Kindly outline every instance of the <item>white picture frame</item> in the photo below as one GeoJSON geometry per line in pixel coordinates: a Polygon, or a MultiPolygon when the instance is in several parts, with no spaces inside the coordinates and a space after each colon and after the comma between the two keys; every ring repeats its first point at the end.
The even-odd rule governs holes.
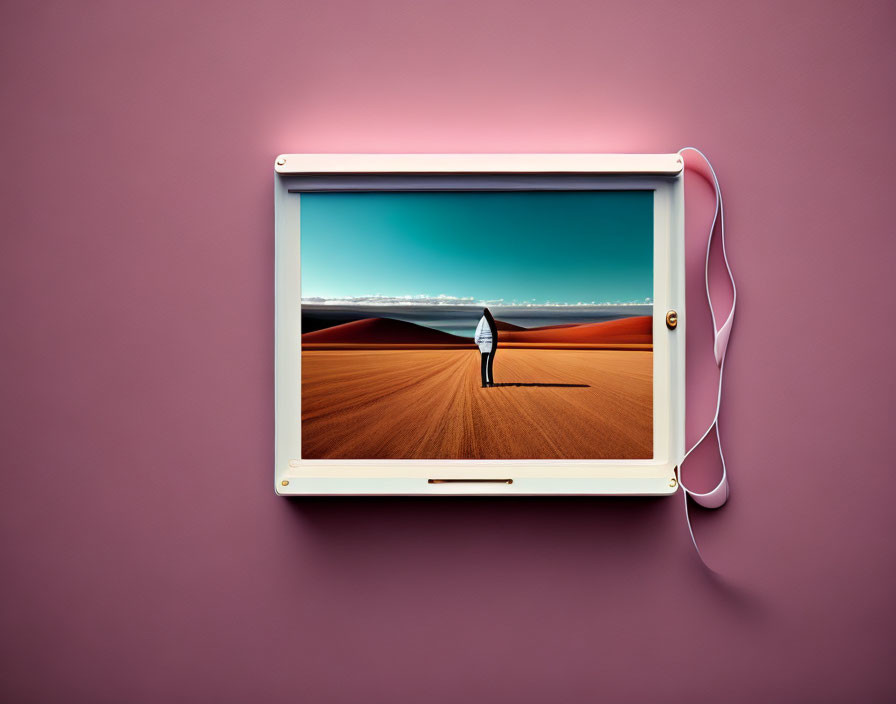
{"type": "Polygon", "coordinates": [[[669,495],[677,490],[675,471],[684,453],[685,373],[685,311],[683,158],[676,154],[285,154],[275,160],[275,492],[280,495],[669,495]],[[321,190],[371,191],[422,190],[649,190],[654,193],[653,398],[654,453],[651,460],[304,460],[301,456],[301,194],[321,190]],[[676,312],[677,326],[667,325],[667,312],[676,312]]]}

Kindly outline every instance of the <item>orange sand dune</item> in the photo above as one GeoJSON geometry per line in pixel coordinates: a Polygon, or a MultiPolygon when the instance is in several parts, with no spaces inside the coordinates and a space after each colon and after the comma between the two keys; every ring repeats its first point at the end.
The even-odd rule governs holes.
{"type": "Polygon", "coordinates": [[[603,344],[613,343],[620,344],[652,344],[652,316],[638,316],[605,322],[558,327],[552,326],[544,328],[519,331],[499,331],[499,343],[578,343],[603,344]]]}
{"type": "Polygon", "coordinates": [[[390,350],[305,351],[302,355],[302,456],[307,459],[644,459],[652,457],[652,353],[648,351],[597,351],[522,349],[498,349],[494,371],[498,387],[481,389],[479,354],[475,349],[456,348],[449,350],[390,350]]]}
{"type": "Polygon", "coordinates": [[[338,343],[408,345],[472,345],[472,339],[457,336],[413,323],[387,318],[369,318],[334,326],[302,335],[302,343],[338,343]]]}

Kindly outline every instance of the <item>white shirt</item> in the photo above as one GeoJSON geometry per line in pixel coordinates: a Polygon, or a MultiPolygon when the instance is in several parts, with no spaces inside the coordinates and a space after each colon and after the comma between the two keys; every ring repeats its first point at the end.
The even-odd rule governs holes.
{"type": "Polygon", "coordinates": [[[480,320],[475,331],[474,340],[479,347],[481,353],[490,353],[493,349],[493,338],[486,318],[484,315],[480,320]]]}

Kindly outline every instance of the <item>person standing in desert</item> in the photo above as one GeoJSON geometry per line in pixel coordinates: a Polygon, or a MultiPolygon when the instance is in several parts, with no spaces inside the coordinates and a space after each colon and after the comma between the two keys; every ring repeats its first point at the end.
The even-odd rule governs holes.
{"type": "Polygon", "coordinates": [[[495,320],[488,308],[484,308],[483,315],[478,324],[475,332],[474,339],[480,350],[481,358],[481,377],[482,387],[494,386],[493,371],[493,364],[498,341],[498,333],[495,320]]]}

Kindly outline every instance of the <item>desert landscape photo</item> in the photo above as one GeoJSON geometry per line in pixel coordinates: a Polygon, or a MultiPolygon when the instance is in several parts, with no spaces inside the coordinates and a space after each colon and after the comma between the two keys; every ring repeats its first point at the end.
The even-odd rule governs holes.
{"type": "Polygon", "coordinates": [[[462,194],[318,194],[302,204],[302,245],[301,427],[302,459],[651,459],[653,453],[652,210],[643,198],[565,198],[569,194],[468,193],[462,194]],[[487,307],[494,315],[493,377],[485,384],[474,332],[487,307]],[[425,286],[473,289],[478,295],[460,297],[439,293],[400,293],[425,286]],[[547,226],[565,238],[547,242],[540,236],[547,226]]]}

